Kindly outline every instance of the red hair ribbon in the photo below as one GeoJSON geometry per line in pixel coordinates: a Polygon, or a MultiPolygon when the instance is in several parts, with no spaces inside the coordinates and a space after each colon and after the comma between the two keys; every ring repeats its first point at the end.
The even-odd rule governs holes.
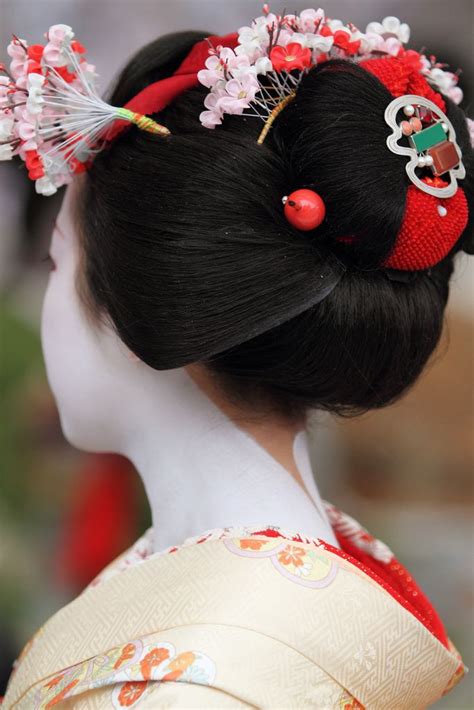
{"type": "MultiPolygon", "coordinates": [[[[407,190],[404,218],[394,248],[388,258],[382,263],[381,267],[405,270],[426,269],[443,259],[455,244],[464,230],[468,220],[468,204],[464,191],[458,186],[457,192],[450,198],[439,198],[424,192],[411,183],[407,190]]],[[[236,47],[238,43],[238,33],[234,32],[221,36],[213,35],[196,43],[173,75],[149,85],[129,101],[124,108],[143,114],[158,113],[184,91],[199,84],[197,73],[204,68],[210,46],[236,47]]],[[[363,60],[360,65],[379,79],[394,97],[410,94],[420,95],[432,101],[445,113],[446,107],[443,97],[431,87],[420,72],[419,55],[415,52],[407,52],[402,57],[393,56],[363,60]]],[[[117,119],[107,131],[106,139],[111,140],[132,125],[129,121],[117,119]]],[[[447,184],[439,178],[426,177],[425,181],[433,181],[433,185],[447,184]]],[[[341,241],[349,241],[357,237],[340,237],[341,241]]]]}
{"type": "MultiPolygon", "coordinates": [[[[143,114],[157,113],[173,101],[177,96],[193,86],[201,85],[196,74],[205,67],[205,62],[209,55],[208,51],[211,45],[215,47],[220,45],[234,49],[238,43],[238,31],[221,36],[212,35],[205,39],[198,41],[192,48],[173,75],[149,85],[142,90],[126,104],[124,108],[143,114]]],[[[124,130],[130,127],[130,122],[122,119],[117,119],[106,133],[106,140],[112,140],[124,130]]]]}

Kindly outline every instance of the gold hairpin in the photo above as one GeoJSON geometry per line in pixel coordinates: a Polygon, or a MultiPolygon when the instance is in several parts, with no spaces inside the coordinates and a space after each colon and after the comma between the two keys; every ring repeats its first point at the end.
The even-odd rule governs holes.
{"type": "Polygon", "coordinates": [[[286,105],[294,99],[296,95],[296,91],[293,91],[283,99],[271,112],[265,122],[265,124],[258,138],[257,143],[262,144],[271,127],[271,126],[276,118],[286,105]]]}

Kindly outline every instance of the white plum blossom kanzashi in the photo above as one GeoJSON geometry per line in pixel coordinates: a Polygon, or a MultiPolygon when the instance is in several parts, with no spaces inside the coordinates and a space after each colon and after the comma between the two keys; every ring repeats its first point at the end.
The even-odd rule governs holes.
{"type": "Polygon", "coordinates": [[[236,114],[258,117],[266,121],[275,107],[287,97],[293,95],[304,74],[317,64],[332,58],[347,58],[355,62],[384,55],[399,57],[410,56],[411,61],[417,61],[419,69],[433,88],[444,93],[458,104],[463,98],[462,90],[457,86],[458,76],[443,69],[441,65],[434,63],[422,54],[404,48],[410,37],[410,27],[395,17],[387,16],[381,22],[369,22],[364,33],[351,23],[345,24],[340,20],[327,17],[323,9],[305,9],[296,14],[277,15],[270,12],[268,3],[263,5],[263,15],[254,19],[250,25],[241,27],[237,30],[235,47],[210,46],[204,69],[198,72],[198,81],[211,90],[204,102],[206,110],[200,113],[200,120],[205,127],[214,128],[221,123],[225,114],[236,114]]]}

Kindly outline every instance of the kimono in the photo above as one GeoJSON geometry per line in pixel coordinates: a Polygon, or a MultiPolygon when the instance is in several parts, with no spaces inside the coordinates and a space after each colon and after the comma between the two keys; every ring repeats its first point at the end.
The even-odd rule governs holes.
{"type": "Polygon", "coordinates": [[[438,614],[406,568],[394,556],[389,548],[343,511],[322,500],[340,549],[323,540],[275,526],[215,528],[160,552],[153,552],[152,528],[104,570],[77,598],[54,614],[28,642],[16,662],[1,709],[36,710],[52,708],[83,710],[136,708],[140,710],[169,708],[294,708],[415,710],[427,707],[451,690],[468,670],[446,632],[438,614]]]}

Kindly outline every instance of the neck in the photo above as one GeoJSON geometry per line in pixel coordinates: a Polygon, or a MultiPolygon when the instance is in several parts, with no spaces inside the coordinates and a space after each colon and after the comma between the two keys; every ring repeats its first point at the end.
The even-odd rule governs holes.
{"type": "Polygon", "coordinates": [[[183,542],[188,537],[198,535],[210,529],[234,526],[279,526],[288,530],[324,539],[338,546],[328,521],[314,480],[309,457],[306,429],[301,429],[292,437],[290,450],[275,457],[257,439],[268,442],[268,430],[261,429],[256,436],[237,425],[203,391],[184,368],[157,373],[146,368],[143,376],[150,379],[139,388],[143,399],[134,409],[137,413],[133,430],[127,432],[123,454],[131,460],[142,478],[151,508],[155,551],[183,542]]]}

